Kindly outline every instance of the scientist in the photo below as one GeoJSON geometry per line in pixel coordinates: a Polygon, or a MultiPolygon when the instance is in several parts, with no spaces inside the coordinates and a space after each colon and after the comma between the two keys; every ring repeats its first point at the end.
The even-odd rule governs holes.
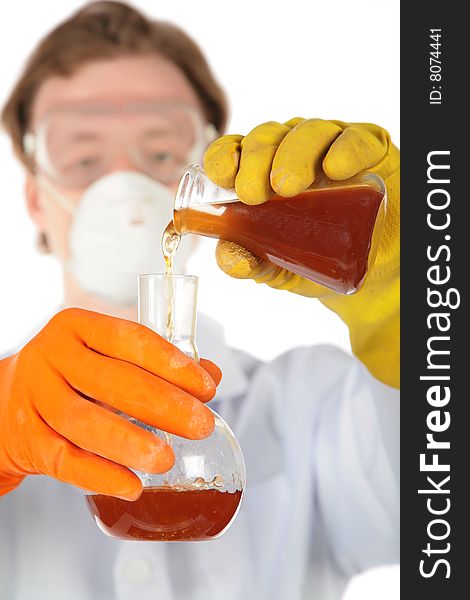
{"type": "MultiPolygon", "coordinates": [[[[26,171],[26,200],[43,250],[53,253],[63,265],[64,305],[25,347],[0,362],[0,597],[5,600],[208,599],[241,600],[339,599],[350,577],[372,566],[398,561],[399,500],[398,483],[399,215],[399,154],[386,131],[375,125],[297,118],[285,124],[264,122],[246,136],[222,135],[227,117],[225,98],[199,49],[184,33],[169,24],[152,21],[122,2],[91,2],[49,34],[37,47],[3,109],[3,124],[26,171]],[[210,435],[214,420],[204,403],[213,398],[221,377],[218,367],[207,359],[198,366],[151,331],[134,322],[136,274],[159,269],[159,233],[171,217],[172,195],[183,167],[200,158],[209,144],[204,163],[208,175],[221,186],[234,187],[247,205],[269,200],[270,193],[291,196],[307,188],[321,169],[333,179],[345,179],[365,169],[378,173],[387,184],[389,210],[375,265],[360,293],[342,297],[288,272],[267,266],[242,248],[222,240],[217,247],[217,264],[231,276],[252,279],[305,296],[317,297],[348,324],[354,357],[330,346],[297,348],[266,364],[225,346],[220,326],[201,315],[198,339],[203,355],[214,359],[224,373],[214,405],[235,431],[244,452],[248,478],[246,495],[235,523],[221,539],[205,543],[170,544],[115,541],[103,535],[89,516],[80,487],[132,500],[141,494],[141,484],[130,468],[162,473],[173,465],[172,448],[99,404],[106,404],[157,427],[192,439],[210,435]]],[[[180,271],[192,247],[180,252],[180,271]]]]}

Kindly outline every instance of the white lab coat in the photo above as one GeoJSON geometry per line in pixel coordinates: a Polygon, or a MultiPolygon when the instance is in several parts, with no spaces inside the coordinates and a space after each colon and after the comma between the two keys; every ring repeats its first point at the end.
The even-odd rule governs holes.
{"type": "Polygon", "coordinates": [[[106,538],[90,517],[81,490],[45,477],[29,476],[20,487],[0,500],[0,600],[268,600],[331,600],[340,598],[350,577],[372,566],[399,562],[398,392],[374,379],[357,359],[332,346],[299,347],[266,364],[224,345],[222,328],[208,318],[199,317],[198,344],[202,355],[216,360],[225,374],[212,407],[228,422],[240,441],[247,467],[247,487],[241,508],[231,528],[219,539],[207,542],[177,543],[127,542],[106,538]]]}

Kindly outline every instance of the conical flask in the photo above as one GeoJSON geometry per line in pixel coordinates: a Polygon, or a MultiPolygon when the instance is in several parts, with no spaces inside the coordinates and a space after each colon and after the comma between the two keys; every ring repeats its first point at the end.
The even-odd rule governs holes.
{"type": "Polygon", "coordinates": [[[190,165],[182,175],[174,202],[173,226],[176,233],[182,235],[190,233],[232,241],[247,249],[258,258],[315,282],[340,294],[352,294],[360,289],[374,261],[382,231],[386,208],[386,190],[384,182],[375,173],[363,172],[345,181],[333,181],[320,174],[309,189],[294,197],[287,198],[273,195],[266,203],[250,206],[240,202],[234,190],[220,188],[208,179],[203,169],[197,165],[190,165]]]}

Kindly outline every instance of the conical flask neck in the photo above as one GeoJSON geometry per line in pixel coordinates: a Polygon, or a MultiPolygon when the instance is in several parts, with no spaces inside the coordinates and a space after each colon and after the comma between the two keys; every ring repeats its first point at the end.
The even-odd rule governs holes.
{"type": "Polygon", "coordinates": [[[238,200],[235,190],[222,188],[211,181],[200,166],[196,164],[192,164],[186,169],[181,177],[175,198],[174,209],[175,211],[188,208],[193,208],[201,205],[234,202],[238,200]]]}

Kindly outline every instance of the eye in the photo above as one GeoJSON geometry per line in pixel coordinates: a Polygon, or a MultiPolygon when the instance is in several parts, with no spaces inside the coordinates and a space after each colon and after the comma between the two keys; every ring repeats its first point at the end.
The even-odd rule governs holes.
{"type": "Polygon", "coordinates": [[[162,152],[156,152],[152,153],[151,158],[151,160],[157,163],[166,163],[170,162],[173,158],[173,155],[169,152],[165,152],[161,151],[162,152]]]}
{"type": "Polygon", "coordinates": [[[76,161],[75,166],[80,169],[83,170],[89,169],[97,164],[97,159],[92,157],[85,157],[76,161]]]}

